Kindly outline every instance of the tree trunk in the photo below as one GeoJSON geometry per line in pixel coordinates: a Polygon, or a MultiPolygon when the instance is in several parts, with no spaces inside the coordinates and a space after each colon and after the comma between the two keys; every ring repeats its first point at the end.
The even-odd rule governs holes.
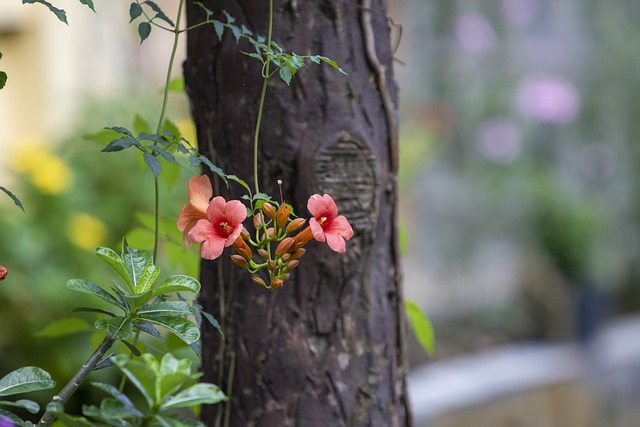
{"type": "MultiPolygon", "coordinates": [[[[275,0],[274,39],[284,50],[302,55],[319,53],[336,61],[349,74],[345,77],[327,64],[311,64],[296,75],[289,87],[275,76],[269,83],[262,126],[259,159],[260,190],[280,199],[277,180],[281,178],[284,198],[300,216],[307,217],[306,202],[312,193],[330,194],[355,231],[344,254],[335,254],[326,245],[312,240],[301,263],[281,290],[267,290],[253,285],[247,273],[232,264],[226,254],[216,261],[203,261],[201,305],[219,320],[225,333],[224,341],[212,327],[203,327],[203,366],[206,380],[219,384],[231,399],[228,403],[203,408],[203,418],[208,426],[224,425],[227,416],[230,426],[324,426],[411,426],[405,379],[404,316],[399,278],[395,222],[397,157],[396,106],[397,90],[392,77],[389,23],[382,0],[343,1],[339,0],[275,0]]],[[[229,32],[220,43],[212,26],[203,26],[188,33],[185,75],[202,152],[225,171],[252,183],[252,141],[262,83],[260,62],[239,53],[253,49],[246,41],[238,44],[229,32]]],[[[267,35],[269,1],[203,1],[222,20],[223,9],[257,34],[267,35]]],[[[194,25],[206,18],[200,7],[188,1],[188,25],[194,25]]],[[[219,182],[213,192],[237,199],[242,189],[231,182],[229,190],[219,182]]]]}

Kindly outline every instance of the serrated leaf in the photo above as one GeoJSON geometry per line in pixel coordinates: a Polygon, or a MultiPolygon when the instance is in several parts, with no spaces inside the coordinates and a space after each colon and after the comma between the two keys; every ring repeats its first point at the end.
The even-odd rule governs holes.
{"type": "Polygon", "coordinates": [[[262,63],[264,63],[264,60],[262,56],[258,53],[254,53],[242,51],[239,51],[243,54],[250,57],[254,58],[258,60],[262,63]]]}
{"type": "Polygon", "coordinates": [[[148,152],[144,152],[143,155],[144,160],[147,165],[151,170],[154,176],[156,177],[160,175],[161,171],[161,164],[159,159],[148,152]]]}
{"type": "Polygon", "coordinates": [[[347,75],[347,73],[341,68],[340,68],[336,62],[328,58],[323,56],[319,56],[319,59],[324,62],[330,65],[334,68],[336,69],[343,74],[347,75]]]}
{"type": "Polygon", "coordinates": [[[35,334],[36,337],[47,338],[53,338],[67,336],[86,331],[91,329],[91,325],[83,319],[77,318],[64,318],[52,322],[36,333],[35,334]]]}
{"type": "Polygon", "coordinates": [[[138,26],[138,32],[140,39],[140,43],[142,44],[146,38],[148,38],[151,32],[152,27],[149,23],[149,22],[144,21],[146,22],[141,22],[138,26]]]}
{"type": "Polygon", "coordinates": [[[118,275],[122,280],[130,293],[134,293],[134,285],[131,278],[128,273],[123,260],[116,252],[109,248],[105,247],[98,247],[96,250],[96,254],[112,268],[118,275]]]}
{"type": "Polygon", "coordinates": [[[211,171],[212,172],[216,174],[226,181],[227,177],[225,173],[222,170],[222,169],[213,164],[206,156],[200,155],[198,157],[200,161],[206,165],[211,171]]]}
{"type": "Polygon", "coordinates": [[[162,283],[153,288],[153,295],[156,296],[174,292],[188,292],[197,293],[200,289],[200,283],[195,278],[184,275],[172,275],[164,280],[162,283]]]}
{"type": "Polygon", "coordinates": [[[239,178],[235,175],[226,175],[225,178],[235,182],[239,184],[243,187],[248,191],[250,192],[251,191],[249,185],[243,180],[239,178]]]}
{"type": "Polygon", "coordinates": [[[198,6],[202,8],[205,12],[207,17],[207,21],[213,14],[213,12],[205,6],[202,2],[197,1],[193,2],[198,6]]]}
{"type": "Polygon", "coordinates": [[[205,383],[198,383],[186,389],[172,397],[163,403],[162,409],[187,407],[204,404],[214,404],[223,401],[227,399],[225,395],[219,387],[213,384],[205,383]]]}
{"type": "Polygon", "coordinates": [[[24,208],[20,200],[10,191],[4,187],[0,186],[0,191],[1,191],[8,195],[13,201],[16,206],[18,206],[24,213],[24,208]]]}
{"type": "Polygon", "coordinates": [[[100,319],[95,322],[95,327],[98,329],[102,329],[107,331],[114,339],[119,340],[124,340],[128,338],[132,335],[132,322],[130,318],[122,316],[117,316],[117,317],[105,319],[100,319]]]}
{"type": "Polygon", "coordinates": [[[0,396],[5,396],[34,391],[49,389],[55,386],[56,382],[52,380],[50,374],[39,367],[23,367],[9,373],[0,379],[0,396]]]}
{"type": "Polygon", "coordinates": [[[226,18],[228,24],[233,24],[231,23],[235,22],[235,18],[229,14],[226,10],[224,10],[222,11],[226,18]]]}
{"type": "Polygon", "coordinates": [[[240,38],[242,35],[240,28],[234,25],[229,24],[229,28],[230,28],[236,40],[236,42],[239,42],[240,38]]]}
{"type": "Polygon", "coordinates": [[[81,4],[83,4],[90,8],[91,10],[95,12],[95,10],[94,5],[92,0],[79,0],[81,4]]]}
{"type": "Polygon", "coordinates": [[[155,18],[161,19],[173,27],[175,27],[175,25],[172,20],[168,18],[168,17],[156,3],[150,0],[146,1],[142,3],[147,5],[156,12],[155,18]]]}
{"type": "Polygon", "coordinates": [[[133,135],[131,131],[126,128],[118,126],[114,126],[112,127],[108,127],[104,129],[111,130],[112,130],[119,133],[120,134],[129,136],[133,137],[133,135]]]}
{"type": "Polygon", "coordinates": [[[131,22],[140,16],[143,12],[141,6],[136,2],[132,2],[129,9],[130,21],[131,22]]]}
{"type": "Polygon", "coordinates": [[[221,41],[223,36],[224,30],[224,25],[223,23],[219,21],[214,19],[213,22],[214,29],[219,40],[221,41]]]}
{"type": "Polygon", "coordinates": [[[419,307],[411,301],[405,300],[404,304],[406,313],[409,320],[409,323],[418,341],[428,354],[433,357],[435,350],[435,338],[432,324],[419,307]]]}
{"type": "Polygon", "coordinates": [[[45,0],[23,0],[22,3],[25,4],[32,4],[39,3],[45,6],[62,22],[68,25],[66,14],[64,10],[54,7],[52,4],[45,0]]]}
{"type": "Polygon", "coordinates": [[[67,288],[75,291],[95,296],[109,303],[118,307],[124,308],[122,304],[113,296],[109,293],[96,284],[87,280],[81,279],[70,279],[66,284],[67,288]]]}
{"type": "Polygon", "coordinates": [[[0,90],[4,88],[8,79],[7,73],[3,71],[0,71],[0,90]]]}
{"type": "Polygon", "coordinates": [[[126,136],[111,142],[100,151],[105,152],[115,152],[120,151],[133,146],[141,147],[141,145],[134,137],[126,136]]]}
{"type": "Polygon", "coordinates": [[[167,134],[168,131],[171,137],[172,135],[174,138],[178,138],[181,136],[179,128],[174,122],[169,119],[165,119],[163,123],[163,134],[167,134]]]}
{"type": "Polygon", "coordinates": [[[174,156],[163,148],[158,146],[152,145],[145,147],[161,155],[166,160],[171,163],[176,164],[177,164],[177,162],[174,156]]]}
{"type": "Polygon", "coordinates": [[[177,317],[168,317],[147,315],[144,319],[149,322],[163,326],[172,332],[187,344],[190,344],[197,341],[200,337],[200,332],[198,327],[190,321],[186,319],[177,317]]]}

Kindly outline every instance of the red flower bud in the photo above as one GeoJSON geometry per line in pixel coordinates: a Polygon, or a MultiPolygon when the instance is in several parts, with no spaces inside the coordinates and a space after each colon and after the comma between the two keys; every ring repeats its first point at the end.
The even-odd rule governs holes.
{"type": "Polygon", "coordinates": [[[274,207],[274,206],[267,202],[262,205],[262,210],[265,215],[273,220],[276,216],[276,211],[274,207]]]}
{"type": "Polygon", "coordinates": [[[4,280],[8,274],[8,272],[7,268],[1,265],[0,266],[0,281],[4,280]]]}
{"type": "Polygon", "coordinates": [[[303,218],[296,218],[290,222],[286,228],[286,233],[292,233],[296,231],[301,228],[304,224],[306,220],[303,218]]]}
{"type": "Polygon", "coordinates": [[[287,252],[294,242],[294,238],[290,237],[287,237],[280,242],[276,248],[276,249],[275,253],[276,257],[280,257],[285,253],[287,252]]]}

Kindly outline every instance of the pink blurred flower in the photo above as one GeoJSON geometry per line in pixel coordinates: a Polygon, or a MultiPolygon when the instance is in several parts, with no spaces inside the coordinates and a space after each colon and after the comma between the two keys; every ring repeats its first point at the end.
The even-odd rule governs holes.
{"type": "Polygon", "coordinates": [[[467,12],[458,18],[455,24],[455,33],[457,41],[463,49],[472,54],[483,54],[492,51],[495,47],[497,39],[496,33],[493,27],[486,17],[480,13],[476,12],[467,12]]]}
{"type": "Polygon", "coordinates": [[[8,274],[8,272],[7,268],[1,265],[0,266],[0,281],[4,280],[8,274]]]}
{"type": "Polygon", "coordinates": [[[199,177],[195,176],[190,178],[188,186],[188,192],[190,203],[184,205],[181,210],[178,216],[177,225],[178,229],[183,233],[183,237],[185,244],[189,243],[189,232],[199,220],[207,218],[206,212],[213,194],[212,187],[208,176],[204,175],[199,177]]]}
{"type": "Polygon", "coordinates": [[[526,116],[540,121],[560,124],[572,122],[577,116],[580,106],[579,96],[575,87],[570,81],[559,76],[551,75],[543,75],[541,76],[525,78],[519,85],[517,93],[517,104],[522,113],[526,116]]]}
{"type": "Polygon", "coordinates": [[[520,156],[522,149],[520,130],[514,122],[506,118],[497,117],[484,122],[479,129],[478,142],[481,153],[489,160],[498,163],[506,164],[515,160],[520,156]]]}
{"type": "Polygon", "coordinates": [[[239,200],[233,200],[226,202],[222,196],[217,196],[211,200],[206,210],[206,219],[199,219],[188,232],[188,240],[197,243],[203,242],[201,250],[201,257],[205,259],[213,260],[221,255],[225,247],[231,246],[240,235],[243,228],[242,223],[246,218],[247,214],[246,208],[239,200]]]}
{"type": "Polygon", "coordinates": [[[309,212],[314,216],[309,221],[310,227],[314,238],[321,242],[326,241],[330,248],[335,251],[341,253],[346,250],[346,246],[345,239],[348,240],[353,236],[353,230],[347,219],[343,216],[338,214],[337,206],[331,196],[326,194],[322,196],[315,194],[309,198],[307,205],[309,212]]]}

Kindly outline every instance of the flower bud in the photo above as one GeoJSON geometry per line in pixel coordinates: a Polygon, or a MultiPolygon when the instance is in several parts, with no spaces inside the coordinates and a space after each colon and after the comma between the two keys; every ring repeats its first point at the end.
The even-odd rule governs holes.
{"type": "Polygon", "coordinates": [[[269,259],[270,257],[268,251],[264,249],[260,248],[261,249],[257,249],[258,254],[263,258],[265,259],[269,259]]]}
{"type": "Polygon", "coordinates": [[[271,282],[271,286],[276,289],[278,289],[282,288],[283,284],[283,280],[278,278],[274,278],[271,282]]]}
{"type": "Polygon", "coordinates": [[[271,271],[274,271],[276,267],[276,265],[275,261],[271,260],[269,260],[267,264],[267,268],[271,271]]]}
{"type": "Polygon", "coordinates": [[[291,207],[287,204],[282,203],[284,204],[281,204],[276,213],[276,221],[277,225],[281,228],[285,226],[286,225],[290,215],[291,211],[291,207]]]}
{"type": "Polygon", "coordinates": [[[266,230],[266,236],[263,232],[262,236],[261,241],[265,240],[267,238],[271,239],[274,237],[275,233],[275,231],[273,227],[271,227],[266,230]]]}
{"type": "Polygon", "coordinates": [[[251,250],[247,244],[242,238],[243,237],[239,237],[234,243],[233,245],[236,250],[241,256],[247,260],[251,260],[253,255],[251,250]]]}
{"type": "Polygon", "coordinates": [[[291,257],[291,253],[284,253],[281,258],[282,262],[286,263],[291,257]]]}
{"type": "Polygon", "coordinates": [[[276,211],[274,207],[274,206],[267,202],[262,205],[262,212],[268,217],[272,219],[276,218],[276,211]]]}
{"type": "Polygon", "coordinates": [[[298,260],[292,260],[288,262],[286,266],[286,271],[288,272],[293,270],[299,265],[300,261],[298,260]]]}
{"type": "Polygon", "coordinates": [[[240,235],[241,236],[243,240],[248,240],[250,239],[250,235],[248,231],[244,226],[243,228],[240,235]]]}
{"type": "Polygon", "coordinates": [[[291,255],[289,259],[292,260],[299,260],[306,252],[307,251],[303,248],[300,248],[291,254],[291,255]]]}
{"type": "Polygon", "coordinates": [[[251,279],[254,284],[261,286],[266,287],[266,284],[264,280],[258,276],[251,276],[251,279]]]}
{"type": "Polygon", "coordinates": [[[275,256],[280,258],[283,254],[287,252],[294,242],[294,238],[290,237],[287,237],[280,242],[276,248],[275,252],[275,256]]]}
{"type": "Polygon", "coordinates": [[[261,214],[260,212],[253,216],[253,223],[256,230],[261,229],[263,225],[263,221],[262,212],[261,214]]]}
{"type": "Polygon", "coordinates": [[[234,255],[231,255],[231,258],[232,262],[241,268],[246,269],[248,268],[248,264],[246,259],[239,255],[234,255]]]}
{"type": "Polygon", "coordinates": [[[283,277],[282,275],[282,280],[285,281],[287,281],[290,277],[290,273],[286,273],[283,277]]]}
{"type": "Polygon", "coordinates": [[[286,233],[292,233],[296,231],[301,228],[304,224],[306,220],[303,218],[296,218],[289,223],[286,228],[286,233]]]}
{"type": "Polygon", "coordinates": [[[4,280],[8,274],[8,271],[6,267],[0,265],[0,281],[4,280]]]}

